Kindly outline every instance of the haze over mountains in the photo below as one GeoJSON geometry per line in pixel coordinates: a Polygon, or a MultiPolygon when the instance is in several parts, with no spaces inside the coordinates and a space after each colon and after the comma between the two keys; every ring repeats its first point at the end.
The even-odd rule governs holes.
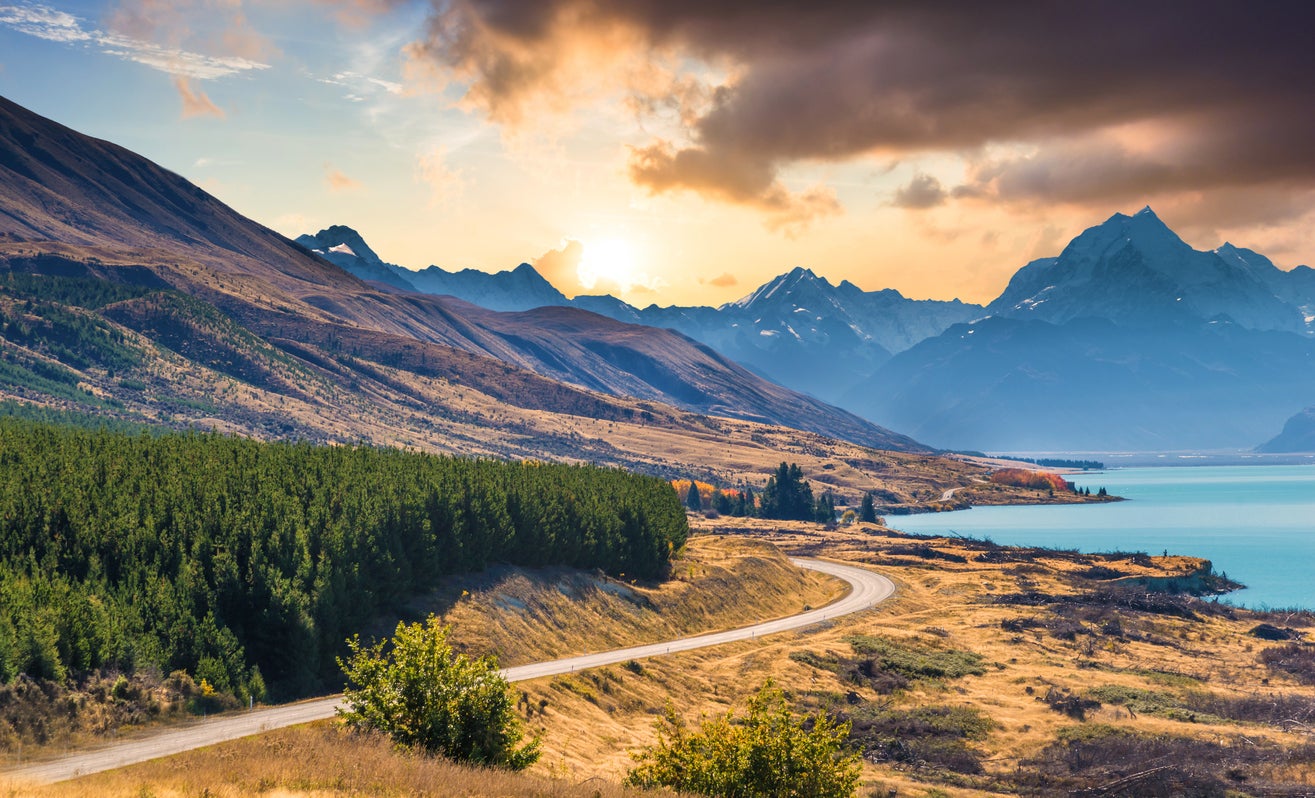
{"type": "MultiPolygon", "coordinates": [[[[538,302],[579,307],[619,320],[678,330],[767,377],[943,448],[1013,451],[1248,449],[1268,440],[1315,396],[1315,270],[1303,266],[1284,272],[1259,253],[1226,244],[1213,251],[1194,251],[1147,208],[1131,216],[1119,214],[1077,236],[1058,256],[1033,261],[1019,270],[999,297],[985,307],[958,302],[912,301],[891,290],[865,292],[846,280],[838,286],[799,267],[722,307],[633,307],[611,296],[564,297],[527,265],[496,274],[426,270],[442,280],[426,284],[469,300],[519,308],[538,302]]],[[[340,255],[337,260],[360,276],[381,266],[404,279],[417,273],[379,262],[351,263],[340,255]]],[[[1265,445],[1267,451],[1309,449],[1312,443],[1289,431],[1265,445]]]]}

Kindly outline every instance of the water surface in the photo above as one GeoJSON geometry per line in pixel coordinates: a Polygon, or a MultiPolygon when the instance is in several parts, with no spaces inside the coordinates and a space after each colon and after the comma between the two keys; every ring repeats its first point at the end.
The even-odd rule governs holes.
{"type": "Polygon", "coordinates": [[[1086,552],[1122,551],[1169,552],[1211,559],[1216,570],[1249,586],[1228,596],[1227,601],[1255,608],[1299,606],[1315,610],[1315,465],[1284,466],[1227,466],[1132,468],[1069,475],[1069,479],[1095,493],[1101,486],[1129,501],[1108,504],[977,508],[965,511],[887,518],[892,527],[910,532],[985,537],[1002,544],[1029,545],[1076,549],[1086,552]]]}

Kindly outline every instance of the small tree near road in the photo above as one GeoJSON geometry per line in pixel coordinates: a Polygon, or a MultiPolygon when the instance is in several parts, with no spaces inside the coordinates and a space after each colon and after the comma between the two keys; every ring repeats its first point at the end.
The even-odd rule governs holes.
{"type": "Polygon", "coordinates": [[[382,731],[399,744],[471,764],[521,770],[536,762],[539,756],[538,738],[522,744],[523,726],[516,712],[508,681],[499,674],[496,659],[490,655],[472,659],[453,651],[447,640],[448,630],[431,614],[424,623],[399,623],[391,640],[365,647],[357,636],[348,641],[350,657],[338,661],[347,677],[344,705],[338,712],[348,725],[382,731]]]}
{"type": "Polygon", "coordinates": [[[641,787],[663,786],[703,795],[730,798],[853,798],[861,772],[857,754],[841,751],[850,727],[821,713],[807,719],[796,716],[789,708],[783,693],[769,680],[748,703],[747,713],[740,719],[731,714],[704,721],[698,731],[691,731],[670,704],[659,726],[657,744],[635,755],[637,766],[627,774],[626,784],[641,787]]]}

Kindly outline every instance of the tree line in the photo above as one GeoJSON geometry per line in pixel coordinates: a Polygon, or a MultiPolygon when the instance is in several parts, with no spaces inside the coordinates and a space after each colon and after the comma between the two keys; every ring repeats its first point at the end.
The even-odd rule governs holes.
{"type": "Polygon", "coordinates": [[[720,489],[710,484],[691,480],[674,480],[672,484],[678,495],[682,497],[685,507],[696,512],[712,510],[719,514],[739,517],[750,516],[776,520],[809,520],[825,523],[834,522],[836,514],[835,500],[829,490],[815,497],[809,482],[803,478],[802,469],[796,464],[783,461],[768,479],[760,494],[756,498],[752,488],[720,489]]]}
{"type": "Polygon", "coordinates": [[[336,686],[336,660],[347,637],[363,628],[373,616],[436,584],[443,575],[479,570],[496,561],[526,566],[560,564],[643,578],[660,576],[689,531],[678,495],[661,479],[594,467],[462,459],[375,448],[263,442],[213,434],[130,434],[0,418],[0,679],[9,681],[21,673],[55,680],[96,669],[186,671],[217,690],[239,696],[290,698],[336,686]]]}

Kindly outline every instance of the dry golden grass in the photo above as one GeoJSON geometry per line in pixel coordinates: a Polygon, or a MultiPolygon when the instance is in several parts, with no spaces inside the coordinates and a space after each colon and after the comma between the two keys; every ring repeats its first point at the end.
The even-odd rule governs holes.
{"type": "MultiPolygon", "coordinates": [[[[1280,691],[1315,699],[1315,689],[1269,673],[1256,663],[1256,653],[1267,644],[1247,634],[1257,621],[1243,610],[1235,618],[1203,616],[1198,620],[1126,612],[1131,638],[1097,634],[1097,623],[1084,623],[1090,632],[1065,641],[1040,628],[1019,634],[1002,629],[1002,621],[1042,617],[1046,608],[990,603],[991,596],[1025,589],[1061,594],[1075,591],[1075,572],[1103,563],[1136,578],[1187,578],[1203,564],[1191,557],[1153,557],[1147,562],[1092,557],[1084,564],[1063,556],[1039,557],[1033,563],[979,563],[960,540],[927,541],[937,551],[969,560],[962,563],[886,554],[886,549],[909,546],[910,541],[875,528],[829,531],[811,524],[722,519],[700,523],[704,530],[719,529],[722,535],[772,540],[791,552],[874,564],[898,583],[898,595],[870,611],[831,622],[825,627],[645,661],[633,670],[617,666],[520,685],[534,705],[546,700],[547,712],[530,720],[544,734],[545,754],[541,769],[580,778],[595,774],[618,780],[630,765],[630,752],[654,740],[654,719],[669,700],[688,718],[721,713],[740,703],[768,676],[812,705],[823,706],[853,690],[865,700],[898,706],[965,705],[983,711],[998,727],[980,746],[986,773],[977,783],[1007,776],[1053,741],[1061,730],[1081,723],[1048,707],[1041,699],[1051,686],[1079,693],[1104,685],[1120,685],[1174,696],[1197,690],[1232,698],[1280,691]],[[924,645],[973,651],[983,656],[987,673],[947,682],[918,682],[901,694],[886,697],[789,658],[794,652],[851,652],[846,638],[855,634],[877,635],[924,645]]],[[[1088,714],[1086,723],[1104,723],[1145,732],[1230,740],[1236,734],[1291,747],[1308,741],[1305,735],[1255,723],[1175,720],[1107,704],[1088,714]]],[[[896,789],[900,795],[922,795],[933,789],[955,796],[993,795],[991,790],[947,783],[912,768],[867,764],[864,779],[871,788],[896,789]]],[[[1310,776],[1293,771],[1282,775],[1297,781],[1310,776]]]]}
{"type": "Polygon", "coordinates": [[[322,722],[251,737],[62,784],[48,786],[0,784],[0,795],[39,798],[104,798],[152,796],[156,798],[232,798],[255,795],[279,798],[337,798],[343,796],[462,796],[485,798],[520,796],[527,798],[619,798],[642,795],[673,795],[629,790],[596,778],[576,781],[544,776],[460,767],[445,760],[399,752],[381,737],[352,734],[333,722],[322,722]]]}
{"type": "MultiPolygon", "coordinates": [[[[737,538],[696,537],[674,561],[671,578],[659,584],[634,583],[567,569],[524,570],[504,568],[471,578],[453,578],[442,592],[413,602],[411,609],[417,618],[433,611],[453,628],[451,641],[464,651],[497,653],[501,665],[510,666],[739,627],[767,619],[794,614],[830,602],[843,594],[844,584],[831,577],[793,567],[778,549],[766,542],[737,538]]],[[[380,633],[392,633],[392,623],[380,625],[380,633]]]]}

